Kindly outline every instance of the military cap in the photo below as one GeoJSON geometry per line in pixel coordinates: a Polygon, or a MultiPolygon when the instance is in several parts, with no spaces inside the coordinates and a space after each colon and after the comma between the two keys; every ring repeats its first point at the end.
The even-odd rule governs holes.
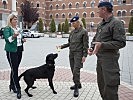
{"type": "Polygon", "coordinates": [[[101,2],[98,4],[98,8],[101,7],[105,7],[103,6],[108,7],[112,8],[114,6],[109,2],[101,2]]]}
{"type": "Polygon", "coordinates": [[[80,18],[78,16],[74,16],[70,21],[71,23],[76,21],[80,18]]]}

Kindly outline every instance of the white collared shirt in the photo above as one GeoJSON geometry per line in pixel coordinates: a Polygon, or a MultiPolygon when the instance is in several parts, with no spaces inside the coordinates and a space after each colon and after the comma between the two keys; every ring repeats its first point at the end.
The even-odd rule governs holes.
{"type": "MultiPolygon", "coordinates": [[[[22,36],[20,33],[19,34],[17,37],[17,46],[21,46],[22,44],[22,40],[21,42],[22,36]]],[[[11,35],[8,39],[10,43],[14,41],[14,38],[13,40],[11,35]]],[[[19,31],[19,29],[18,28],[14,29],[16,28],[12,28],[14,31],[14,35],[16,31],[19,32],[19,31]]]]}

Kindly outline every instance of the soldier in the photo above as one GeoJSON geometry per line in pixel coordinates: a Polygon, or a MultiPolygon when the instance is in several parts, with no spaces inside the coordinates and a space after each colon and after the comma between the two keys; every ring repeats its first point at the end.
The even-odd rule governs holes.
{"type": "Polygon", "coordinates": [[[87,56],[88,44],[88,34],[86,30],[84,29],[78,16],[74,16],[70,21],[71,22],[73,27],[74,27],[74,30],[70,33],[69,37],[68,42],[67,44],[64,44],[58,47],[61,49],[68,47],[69,47],[70,52],[69,53],[69,57],[70,65],[73,76],[73,81],[75,84],[75,85],[70,87],[71,90],[74,90],[74,97],[78,97],[79,93],[79,89],[82,88],[80,81],[80,69],[83,68],[83,63],[84,63],[87,56]]]}
{"type": "Polygon", "coordinates": [[[96,54],[97,58],[97,69],[96,67],[97,75],[97,80],[100,93],[103,100],[118,100],[118,88],[120,84],[120,75],[119,71],[120,71],[118,60],[120,55],[119,53],[119,49],[125,47],[126,43],[124,26],[123,25],[121,21],[114,17],[112,13],[113,9],[113,7],[111,3],[109,2],[100,2],[98,6],[98,9],[99,17],[103,18],[102,22],[97,26],[97,30],[95,35],[92,41],[92,44],[90,49],[88,49],[88,54],[91,55],[96,54]]]}

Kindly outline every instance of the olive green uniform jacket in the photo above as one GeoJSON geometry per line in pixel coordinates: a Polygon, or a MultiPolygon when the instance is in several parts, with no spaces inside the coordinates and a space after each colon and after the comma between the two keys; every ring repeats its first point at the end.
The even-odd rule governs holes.
{"type": "Polygon", "coordinates": [[[68,47],[69,47],[70,51],[69,49],[69,57],[70,65],[73,76],[73,80],[75,84],[79,85],[81,84],[80,81],[80,70],[83,66],[82,59],[82,57],[87,57],[88,43],[88,34],[86,30],[81,27],[78,29],[76,29],[72,31],[69,37],[68,42],[68,43],[61,46],[61,49],[68,47]]]}
{"type": "Polygon", "coordinates": [[[86,30],[81,27],[78,29],[76,29],[71,32],[69,36],[68,43],[67,44],[63,44],[61,47],[61,49],[68,47],[69,47],[70,51],[71,53],[71,51],[76,52],[83,52],[83,56],[86,57],[87,57],[88,53],[87,54],[88,46],[88,34],[86,30]]]}
{"type": "Polygon", "coordinates": [[[100,92],[102,98],[103,96],[103,100],[118,100],[118,93],[117,95],[118,90],[118,86],[120,83],[120,75],[119,71],[120,71],[118,60],[120,55],[119,53],[119,49],[124,48],[126,44],[126,40],[124,26],[122,22],[113,16],[107,19],[109,20],[104,20],[98,25],[96,34],[93,39],[92,42],[100,42],[102,43],[100,48],[97,54],[96,53],[97,59],[97,69],[96,67],[97,73],[97,77],[98,85],[100,92]]]}

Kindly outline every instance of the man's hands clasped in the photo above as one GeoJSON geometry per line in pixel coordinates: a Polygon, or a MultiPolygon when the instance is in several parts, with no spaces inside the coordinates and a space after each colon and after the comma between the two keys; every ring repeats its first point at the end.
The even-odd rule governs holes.
{"type": "Polygon", "coordinates": [[[88,55],[90,56],[96,54],[97,54],[97,53],[101,47],[101,44],[103,43],[99,42],[93,42],[94,46],[95,45],[93,50],[93,48],[89,48],[88,51],[88,55]]]}

